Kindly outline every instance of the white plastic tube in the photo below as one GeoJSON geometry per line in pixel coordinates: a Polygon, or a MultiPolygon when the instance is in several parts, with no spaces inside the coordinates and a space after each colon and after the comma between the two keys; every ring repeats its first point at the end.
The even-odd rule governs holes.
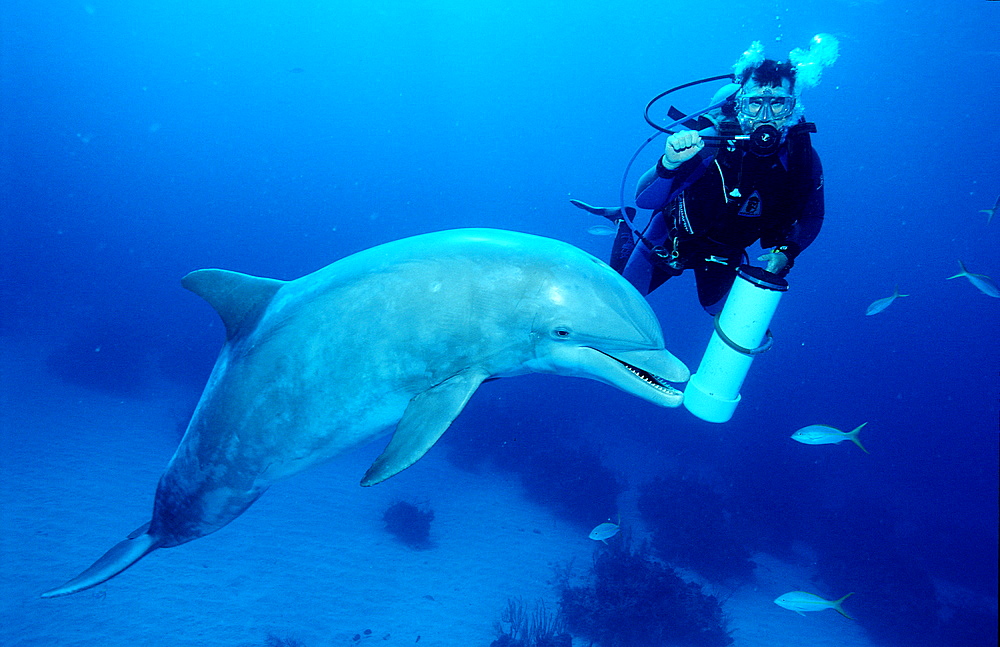
{"type": "Polygon", "coordinates": [[[765,341],[769,325],[782,294],[788,287],[787,281],[760,268],[743,265],[739,270],[722,312],[716,317],[716,326],[696,373],[692,375],[685,390],[683,403],[692,414],[709,422],[722,423],[730,420],[741,398],[739,392],[755,355],[767,348],[771,340],[765,341]]]}

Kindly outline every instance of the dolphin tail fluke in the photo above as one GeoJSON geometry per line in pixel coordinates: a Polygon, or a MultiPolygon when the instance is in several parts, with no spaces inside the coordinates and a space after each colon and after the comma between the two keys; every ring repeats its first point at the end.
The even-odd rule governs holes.
{"type": "Polygon", "coordinates": [[[860,441],[859,436],[861,429],[867,425],[867,422],[863,423],[853,430],[848,434],[848,438],[867,454],[871,453],[864,447],[860,441]]]}
{"type": "Polygon", "coordinates": [[[159,546],[159,540],[148,534],[141,534],[135,537],[127,539],[115,545],[91,566],[79,575],[62,585],[42,594],[41,598],[52,598],[76,593],[98,585],[104,582],[125,570],[159,546]]]}
{"type": "Polygon", "coordinates": [[[846,613],[841,606],[844,600],[854,594],[854,592],[850,592],[841,598],[837,600],[832,603],[832,608],[845,617],[849,619],[854,620],[851,616],[846,613]]]}

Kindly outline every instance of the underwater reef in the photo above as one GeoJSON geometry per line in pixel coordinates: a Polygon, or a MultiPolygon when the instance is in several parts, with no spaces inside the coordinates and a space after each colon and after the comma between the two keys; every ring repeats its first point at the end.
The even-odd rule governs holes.
{"type": "Polygon", "coordinates": [[[695,477],[685,478],[663,476],[639,487],[638,507],[644,521],[652,534],[651,546],[654,554],[664,562],[693,569],[706,578],[717,581],[736,580],[744,583],[752,577],[755,566],[750,548],[750,534],[739,522],[739,517],[731,512],[736,506],[707,483],[695,477]]]}
{"type": "Polygon", "coordinates": [[[530,613],[521,598],[509,598],[505,607],[500,614],[500,619],[493,624],[497,639],[491,643],[489,647],[572,647],[572,636],[566,632],[560,614],[550,613],[542,601],[538,601],[530,613]]]}
{"type": "Polygon", "coordinates": [[[813,534],[817,558],[817,574],[831,589],[855,591],[855,601],[851,613],[870,637],[879,644],[904,647],[965,647],[992,646],[997,644],[997,617],[995,607],[990,610],[972,600],[946,608],[941,605],[935,585],[926,569],[912,556],[914,551],[908,550],[906,533],[901,531],[896,516],[888,506],[856,497],[824,515],[822,531],[813,534]]]}
{"type": "Polygon", "coordinates": [[[429,536],[431,522],[434,518],[434,512],[430,509],[420,509],[416,505],[403,501],[398,501],[386,509],[383,514],[383,518],[386,530],[402,543],[413,548],[423,549],[431,547],[429,536]]]}
{"type": "Polygon", "coordinates": [[[560,611],[565,626],[573,635],[585,638],[604,647],[651,647],[680,644],[696,647],[724,647],[734,643],[727,630],[721,605],[715,597],[704,594],[698,585],[684,581],[670,568],[655,560],[646,544],[633,548],[627,533],[622,533],[622,539],[596,551],[589,579],[581,585],[573,586],[567,574],[559,581],[560,611]]]}
{"type": "Polygon", "coordinates": [[[152,364],[149,354],[149,343],[140,334],[123,326],[110,326],[80,332],[69,341],[53,349],[46,358],[46,367],[49,373],[70,384],[117,396],[131,396],[139,393],[149,384],[152,364]]]}
{"type": "Polygon", "coordinates": [[[596,514],[612,518],[618,511],[618,497],[625,489],[625,483],[617,477],[614,471],[602,464],[599,455],[589,448],[564,445],[551,447],[528,455],[516,466],[527,498],[547,507],[563,519],[590,528],[596,514]]]}
{"type": "Polygon", "coordinates": [[[268,633],[264,642],[264,647],[306,647],[305,643],[297,639],[288,637],[282,638],[272,633],[268,633]]]}
{"type": "Polygon", "coordinates": [[[519,475],[526,498],[548,508],[563,519],[588,530],[593,527],[594,518],[612,518],[618,513],[618,497],[626,488],[626,483],[611,469],[603,465],[597,451],[585,445],[581,446],[577,435],[568,435],[559,429],[541,427],[526,429],[529,425],[505,416],[498,410],[496,418],[488,422],[476,420],[475,415],[470,415],[468,420],[459,419],[453,432],[445,435],[443,440],[448,447],[447,459],[455,466],[473,472],[492,469],[519,475]]]}

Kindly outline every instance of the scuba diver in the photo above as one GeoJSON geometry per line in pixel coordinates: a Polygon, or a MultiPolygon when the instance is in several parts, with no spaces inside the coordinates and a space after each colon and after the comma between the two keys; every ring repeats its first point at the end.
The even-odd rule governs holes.
{"type": "Polygon", "coordinates": [[[739,265],[746,263],[746,248],[759,240],[766,252],[758,258],[775,277],[785,277],[800,253],[812,243],[821,229],[824,217],[823,171],[809,138],[816,126],[804,120],[800,91],[817,85],[822,68],[831,64],[837,57],[837,42],[832,36],[818,35],[809,50],[794,49],[786,63],[764,58],[762,45],[756,41],[734,66],[733,82],[718,91],[711,103],[719,107],[704,113],[700,124],[682,122],[695,128],[673,132],[667,137],[663,155],[638,181],[635,205],[653,212],[647,224],[641,229],[632,224],[633,207],[599,208],[574,200],[572,204],[618,223],[618,234],[609,264],[646,296],[666,281],[688,269],[694,270],[700,304],[709,314],[718,315],[735,280],[739,265]]]}

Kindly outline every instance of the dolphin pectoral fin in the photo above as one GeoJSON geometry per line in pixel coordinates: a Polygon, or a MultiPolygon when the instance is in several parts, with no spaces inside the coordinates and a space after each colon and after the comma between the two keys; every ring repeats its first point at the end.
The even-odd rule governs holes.
{"type": "Polygon", "coordinates": [[[388,479],[419,460],[435,443],[460,413],[478,387],[489,375],[483,371],[468,369],[446,380],[411,399],[387,447],[367,471],[361,482],[361,486],[371,486],[388,479]]]}
{"type": "Polygon", "coordinates": [[[79,575],[59,587],[50,590],[42,594],[41,598],[52,598],[72,594],[98,585],[120,573],[132,565],[144,556],[158,547],[160,541],[148,534],[142,534],[136,537],[124,540],[113,547],[91,566],[79,575]]]}

